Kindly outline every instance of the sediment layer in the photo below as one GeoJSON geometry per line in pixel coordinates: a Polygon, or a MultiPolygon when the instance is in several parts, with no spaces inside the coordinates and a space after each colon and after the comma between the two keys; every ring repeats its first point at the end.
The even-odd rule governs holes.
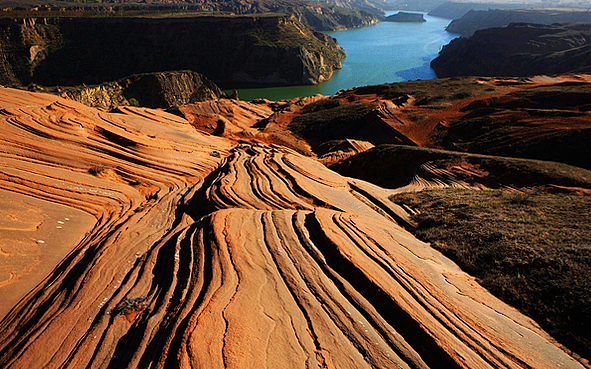
{"type": "MultiPolygon", "coordinates": [[[[406,212],[386,198],[391,192],[362,181],[342,177],[316,161],[279,146],[243,144],[197,132],[186,120],[157,110],[121,107],[121,113],[105,113],[53,96],[1,88],[1,188],[22,195],[36,203],[41,218],[49,213],[41,201],[48,201],[93,215],[95,225],[56,229],[80,235],[80,240],[69,245],[69,253],[59,262],[46,267],[46,278],[30,280],[28,288],[11,284],[0,286],[1,295],[22,291],[22,299],[6,312],[0,324],[0,366],[8,368],[49,367],[231,367],[440,368],[444,367],[487,368],[549,367],[580,368],[536,323],[493,297],[457,266],[406,231],[406,212]]],[[[44,239],[46,248],[63,242],[59,233],[44,239]]],[[[41,239],[34,226],[24,240],[41,239]]]]}

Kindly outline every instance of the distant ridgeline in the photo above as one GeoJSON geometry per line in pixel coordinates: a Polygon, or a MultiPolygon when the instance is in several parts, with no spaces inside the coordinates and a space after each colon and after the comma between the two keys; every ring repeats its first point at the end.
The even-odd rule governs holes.
{"type": "Polygon", "coordinates": [[[134,74],[178,70],[190,70],[202,73],[217,83],[247,83],[285,85],[313,84],[328,80],[335,69],[340,68],[344,52],[335,39],[311,29],[300,22],[292,15],[263,15],[259,16],[211,16],[164,18],[130,17],[97,17],[26,19],[0,19],[0,84],[12,86],[26,85],[34,83],[46,86],[92,84],[116,80],[134,74]]]}
{"type": "Polygon", "coordinates": [[[385,18],[384,21],[395,22],[426,22],[426,21],[423,16],[423,14],[417,13],[398,12],[397,14],[391,15],[385,18]]]}
{"type": "Polygon", "coordinates": [[[507,10],[499,9],[492,9],[485,11],[470,11],[458,19],[453,20],[446,28],[447,32],[468,36],[472,35],[475,31],[490,28],[503,27],[513,23],[526,23],[545,24],[550,25],[556,23],[571,23],[578,22],[587,23],[591,22],[591,11],[586,10],[566,9],[554,9],[550,10],[540,9],[507,10]]]}
{"type": "MultiPolygon", "coordinates": [[[[536,3],[532,2],[510,2],[507,0],[507,2],[474,2],[452,1],[445,2],[429,10],[428,15],[451,19],[459,19],[464,15],[471,11],[485,11],[491,9],[527,9],[542,8],[546,6],[546,2],[540,2],[536,3]]],[[[571,5],[574,7],[577,5],[571,5]]],[[[579,5],[582,7],[585,5],[579,5]]]]}
{"type": "Polygon", "coordinates": [[[529,76],[546,74],[591,73],[591,64],[588,59],[591,54],[591,23],[579,23],[546,25],[521,23],[512,23],[506,27],[498,28],[492,28],[476,31],[470,38],[463,37],[454,39],[440,51],[439,56],[431,62],[431,66],[439,77],[467,76],[529,76]]]}
{"type": "Polygon", "coordinates": [[[1,6],[4,11],[1,15],[16,18],[25,16],[41,18],[54,16],[57,12],[59,17],[67,13],[87,16],[91,16],[95,13],[108,16],[134,16],[159,12],[182,14],[198,12],[223,13],[230,15],[259,14],[267,13],[288,14],[293,14],[303,23],[319,31],[329,31],[376,24],[383,16],[382,3],[378,0],[340,0],[337,7],[332,1],[323,0],[307,2],[298,0],[283,0],[279,1],[253,0],[184,0],[180,2],[157,2],[138,0],[83,0],[55,1],[50,5],[39,5],[36,0],[0,0],[1,6]]]}

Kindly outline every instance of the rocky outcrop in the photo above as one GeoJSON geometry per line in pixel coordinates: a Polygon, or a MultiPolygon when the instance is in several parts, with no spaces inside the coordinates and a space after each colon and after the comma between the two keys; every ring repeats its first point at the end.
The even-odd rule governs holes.
{"type": "Polygon", "coordinates": [[[587,23],[591,22],[591,12],[587,10],[576,10],[562,9],[554,10],[532,9],[508,10],[494,9],[490,9],[485,11],[470,11],[464,15],[459,19],[455,19],[445,28],[448,32],[461,35],[467,37],[472,35],[475,31],[490,28],[494,28],[505,27],[512,23],[529,23],[550,25],[556,23],[587,23]]]}
{"type": "Polygon", "coordinates": [[[591,24],[566,24],[544,25],[524,24],[516,23],[503,28],[495,28],[478,31],[471,37],[454,39],[440,51],[439,56],[431,62],[431,66],[439,77],[464,76],[472,75],[477,76],[530,76],[542,74],[583,73],[591,72],[591,24]]]}
{"type": "Polygon", "coordinates": [[[407,82],[349,89],[329,97],[320,95],[277,102],[272,102],[262,99],[250,102],[225,99],[181,106],[178,110],[193,126],[202,131],[254,142],[281,144],[306,155],[317,155],[322,163],[333,163],[374,145],[387,144],[402,144],[482,154],[555,161],[590,169],[589,133],[591,128],[590,75],[557,76],[541,76],[530,78],[493,78],[459,77],[407,82]]]}
{"type": "Polygon", "coordinates": [[[133,74],[180,70],[190,70],[205,74],[216,82],[228,83],[291,84],[313,84],[328,80],[345,55],[335,39],[307,28],[293,16],[285,15],[235,17],[212,16],[169,18],[56,18],[16,20],[3,18],[0,22],[0,83],[6,85],[24,85],[35,83],[48,86],[63,85],[96,84],[120,79],[133,74]]]}
{"type": "Polygon", "coordinates": [[[358,1],[351,3],[347,1],[338,1],[336,2],[328,1],[324,4],[315,1],[305,3],[305,5],[293,6],[281,6],[273,9],[274,12],[285,13],[292,13],[303,23],[312,28],[319,31],[326,31],[343,30],[349,28],[371,26],[377,24],[379,20],[383,19],[383,12],[368,1],[358,1]]]}
{"type": "Polygon", "coordinates": [[[362,179],[383,187],[395,189],[402,192],[408,192],[440,187],[499,189],[514,189],[541,188],[550,184],[557,187],[584,189],[591,195],[591,171],[564,164],[536,160],[466,153],[397,145],[381,145],[350,157],[329,167],[342,175],[362,179]],[[396,177],[390,174],[396,170],[396,177]]]}
{"type": "Polygon", "coordinates": [[[397,13],[389,16],[384,19],[384,21],[393,22],[427,22],[424,18],[423,14],[417,13],[399,12],[397,13]]]}
{"type": "Polygon", "coordinates": [[[57,91],[60,96],[83,103],[88,106],[102,108],[110,110],[119,106],[136,105],[154,108],[165,108],[197,102],[219,99],[226,96],[214,83],[201,74],[189,71],[181,71],[177,72],[164,72],[135,75],[113,82],[109,82],[94,86],[81,86],[61,89],[57,91]]]}
{"type": "Polygon", "coordinates": [[[1,187],[0,208],[3,243],[1,295],[10,297],[11,304],[2,299],[0,329],[0,365],[4,368],[68,367],[291,368],[329,367],[340,368],[584,368],[533,321],[497,299],[442,254],[407,233],[408,216],[403,208],[388,200],[390,192],[363,181],[342,177],[315,161],[278,146],[241,144],[195,131],[185,120],[156,109],[123,108],[115,115],[50,95],[0,88],[1,187]],[[59,248],[59,258],[47,258],[59,248]]]}

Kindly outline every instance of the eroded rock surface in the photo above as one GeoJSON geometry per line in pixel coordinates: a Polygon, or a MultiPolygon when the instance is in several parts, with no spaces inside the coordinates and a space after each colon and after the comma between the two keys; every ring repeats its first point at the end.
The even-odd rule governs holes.
{"type": "MultiPolygon", "coordinates": [[[[2,88],[0,92],[2,159],[0,182],[2,189],[33,200],[40,215],[51,212],[41,201],[49,201],[94,216],[94,226],[62,229],[81,236],[80,241],[70,243],[68,256],[44,269],[46,277],[34,279],[34,286],[0,321],[0,366],[8,368],[53,367],[219,367],[436,368],[447,367],[486,368],[550,367],[577,368],[583,367],[563,351],[536,323],[493,297],[453,263],[404,230],[406,212],[386,199],[391,191],[338,175],[318,162],[277,145],[237,144],[232,140],[198,132],[184,119],[154,109],[122,108],[120,113],[105,113],[57,97],[2,88]]],[[[22,229],[35,228],[36,218],[14,220],[22,229]]],[[[0,294],[14,294],[14,284],[0,285],[0,294]]],[[[64,241],[59,234],[45,240],[48,246],[64,241]]],[[[1,208],[3,219],[10,218],[15,209],[1,208]]]]}
{"type": "Polygon", "coordinates": [[[213,82],[203,75],[190,71],[150,73],[130,76],[114,82],[107,82],[99,85],[70,87],[55,91],[61,96],[82,103],[88,106],[107,109],[113,109],[119,106],[135,105],[152,108],[165,108],[197,102],[219,99],[226,96],[213,82]]]}

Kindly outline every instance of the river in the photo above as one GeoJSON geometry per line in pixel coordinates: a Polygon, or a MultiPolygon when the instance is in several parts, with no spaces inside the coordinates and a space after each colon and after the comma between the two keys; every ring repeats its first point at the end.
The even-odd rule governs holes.
{"type": "MultiPolygon", "coordinates": [[[[429,66],[430,61],[435,58],[442,47],[458,36],[445,31],[445,27],[450,23],[450,19],[429,16],[425,14],[427,22],[411,23],[381,22],[374,26],[350,29],[325,33],[336,39],[348,55],[342,62],[342,69],[335,72],[329,81],[316,85],[263,88],[238,89],[239,97],[243,100],[252,100],[256,98],[266,98],[272,100],[278,100],[317,94],[331,95],[340,90],[355,87],[420,79],[428,79],[437,78],[434,72],[429,66]]],[[[386,12],[387,16],[398,12],[386,12]]]]}

